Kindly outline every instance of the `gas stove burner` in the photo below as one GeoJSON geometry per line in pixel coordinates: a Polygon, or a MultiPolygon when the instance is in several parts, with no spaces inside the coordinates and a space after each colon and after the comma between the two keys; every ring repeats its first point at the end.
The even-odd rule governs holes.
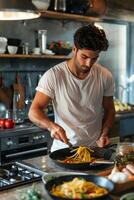
{"type": "Polygon", "coordinates": [[[38,181],[42,179],[41,178],[42,174],[38,172],[35,168],[30,166],[30,167],[26,164],[22,164],[18,162],[16,162],[14,163],[2,166],[0,169],[0,191],[22,185],[32,182],[38,181]]]}
{"type": "Polygon", "coordinates": [[[16,165],[12,165],[10,170],[9,175],[11,177],[16,177],[18,174],[18,166],[16,165]]]}

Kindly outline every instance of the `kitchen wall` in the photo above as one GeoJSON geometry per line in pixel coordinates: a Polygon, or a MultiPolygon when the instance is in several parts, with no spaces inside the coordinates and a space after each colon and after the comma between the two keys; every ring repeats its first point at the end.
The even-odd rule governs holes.
{"type": "Polygon", "coordinates": [[[130,28],[129,41],[130,41],[128,49],[129,56],[128,57],[128,84],[129,98],[129,102],[132,104],[134,104],[134,23],[130,23],[130,28]]]}
{"type": "MultiPolygon", "coordinates": [[[[14,21],[8,22],[10,21],[4,22],[0,21],[0,35],[9,38],[19,38],[23,41],[21,43],[28,42],[30,46],[30,52],[35,47],[37,36],[37,30],[42,29],[48,29],[47,35],[47,39],[48,43],[54,40],[64,40],[72,42],[72,38],[73,34],[77,28],[87,23],[64,21],[41,18],[33,20],[25,21],[14,21]]],[[[126,55],[127,57],[127,44],[128,46],[127,40],[130,39],[126,34],[128,30],[128,23],[118,23],[114,22],[110,22],[101,23],[105,30],[109,40],[110,46],[108,51],[102,53],[99,62],[110,69],[114,76],[116,83],[116,90],[115,95],[117,98],[121,98],[121,92],[119,88],[120,84],[126,87],[126,79],[124,80],[120,77],[122,72],[123,77],[127,77],[128,69],[127,60],[126,55]]],[[[38,75],[43,74],[46,70],[62,60],[37,59],[8,59],[0,58],[0,70],[4,78],[6,85],[10,85],[14,82],[15,76],[15,71],[21,71],[22,83],[26,85],[27,77],[27,73],[29,73],[31,77],[32,81],[32,87],[33,96],[35,92],[35,88],[39,78],[38,75]],[[8,75],[10,71],[11,76],[8,75]]],[[[130,48],[134,46],[132,38],[131,39],[129,49],[129,57],[131,68],[132,68],[129,73],[134,73],[132,66],[134,62],[134,58],[132,57],[133,53],[130,48]]],[[[131,22],[131,38],[134,32],[134,26],[131,22]]],[[[128,98],[128,94],[125,93],[123,99],[125,102],[128,98]]],[[[134,102],[132,95],[129,99],[133,104],[134,102]]],[[[26,91],[27,96],[29,91],[26,91]]],[[[132,86],[132,90],[134,89],[132,86]]]]}

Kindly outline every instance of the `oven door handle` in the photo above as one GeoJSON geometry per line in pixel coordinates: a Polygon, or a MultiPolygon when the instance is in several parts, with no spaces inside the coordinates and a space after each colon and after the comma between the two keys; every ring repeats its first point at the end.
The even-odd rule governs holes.
{"type": "Polygon", "coordinates": [[[42,151],[47,150],[47,147],[43,147],[43,148],[34,149],[32,150],[24,151],[16,153],[9,154],[5,155],[6,158],[10,158],[13,157],[18,156],[22,155],[20,156],[28,154],[42,151]]]}

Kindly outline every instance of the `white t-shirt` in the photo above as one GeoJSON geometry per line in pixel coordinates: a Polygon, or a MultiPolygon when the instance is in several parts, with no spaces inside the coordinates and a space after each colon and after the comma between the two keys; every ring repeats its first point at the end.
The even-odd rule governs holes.
{"type": "MultiPolygon", "coordinates": [[[[63,62],[49,69],[41,78],[37,87],[36,90],[41,92],[47,95],[52,98],[52,102],[54,110],[55,118],[55,122],[65,129],[67,136],[70,140],[70,141],[74,146],[85,145],[89,146],[94,144],[100,135],[102,123],[103,113],[103,109],[102,104],[103,96],[113,96],[114,90],[114,81],[111,72],[106,69],[98,64],[94,64],[91,69],[87,77],[83,80],[76,78],[70,71],[67,65],[67,62],[63,62]]],[[[54,151],[58,149],[64,148],[69,146],[58,140],[54,140],[52,146],[51,151],[54,151]]]]}

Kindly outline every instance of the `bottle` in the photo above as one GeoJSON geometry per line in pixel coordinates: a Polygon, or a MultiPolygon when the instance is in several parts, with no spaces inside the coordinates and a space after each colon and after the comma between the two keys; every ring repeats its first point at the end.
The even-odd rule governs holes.
{"type": "Polygon", "coordinates": [[[25,109],[18,109],[17,106],[18,101],[20,97],[20,94],[16,91],[14,91],[13,96],[13,117],[12,117],[15,123],[23,123],[25,118],[25,109]]]}
{"type": "Polygon", "coordinates": [[[29,43],[27,42],[23,44],[23,54],[27,54],[28,56],[29,52],[29,43]]]}
{"type": "Polygon", "coordinates": [[[66,12],[66,0],[55,0],[54,3],[54,10],[57,11],[62,12],[66,12]]]}
{"type": "Polygon", "coordinates": [[[38,30],[38,46],[40,47],[40,51],[43,55],[46,51],[47,43],[47,30],[38,30]]]}

